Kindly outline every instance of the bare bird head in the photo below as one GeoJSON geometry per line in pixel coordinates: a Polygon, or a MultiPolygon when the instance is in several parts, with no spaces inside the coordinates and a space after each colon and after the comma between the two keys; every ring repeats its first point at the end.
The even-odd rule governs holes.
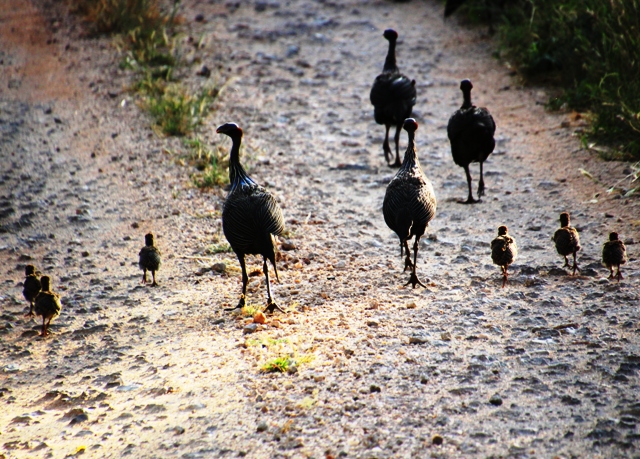
{"type": "Polygon", "coordinates": [[[154,244],[154,235],[151,233],[149,233],[145,235],[145,245],[148,246],[153,246],[154,244]]]}
{"type": "Polygon", "coordinates": [[[27,265],[25,268],[25,275],[27,276],[35,274],[36,270],[34,265],[27,265]]]}
{"type": "Polygon", "coordinates": [[[503,236],[508,234],[508,227],[503,225],[498,228],[498,236],[503,236]]]}
{"type": "Polygon", "coordinates": [[[565,212],[564,212],[560,214],[560,219],[561,227],[566,227],[570,225],[570,217],[569,213],[565,212]]]}
{"type": "Polygon", "coordinates": [[[617,232],[611,232],[609,235],[609,241],[615,241],[619,240],[619,236],[617,232]]]}
{"type": "Polygon", "coordinates": [[[218,127],[216,130],[217,133],[227,135],[232,138],[237,137],[242,137],[243,133],[242,129],[235,123],[227,123],[218,127]]]}
{"type": "Polygon", "coordinates": [[[470,92],[473,87],[473,86],[470,80],[469,79],[465,79],[461,81],[460,85],[460,89],[464,92],[468,91],[470,92]]]}
{"type": "Polygon", "coordinates": [[[383,34],[384,38],[390,41],[394,41],[397,40],[398,36],[398,34],[395,30],[391,29],[386,29],[383,34]]]}
{"type": "Polygon", "coordinates": [[[407,132],[412,133],[416,131],[418,127],[418,123],[412,118],[406,118],[404,122],[403,127],[407,132]]]}
{"type": "Polygon", "coordinates": [[[51,286],[51,280],[49,276],[43,276],[41,279],[41,290],[44,291],[49,291],[51,286]]]}

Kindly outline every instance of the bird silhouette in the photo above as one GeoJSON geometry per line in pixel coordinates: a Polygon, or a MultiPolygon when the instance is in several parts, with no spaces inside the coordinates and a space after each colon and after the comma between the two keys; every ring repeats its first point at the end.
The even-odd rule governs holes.
{"type": "Polygon", "coordinates": [[[494,263],[502,268],[503,279],[502,287],[503,289],[508,282],[508,266],[514,262],[517,256],[517,246],[515,238],[508,234],[508,227],[503,225],[498,228],[498,235],[491,243],[491,256],[494,263]]]}
{"type": "Polygon", "coordinates": [[[37,316],[42,316],[43,320],[42,331],[41,336],[47,336],[48,332],[48,328],[52,320],[59,316],[61,309],[61,304],[59,295],[51,290],[51,281],[49,276],[43,276],[40,280],[42,289],[35,299],[35,312],[37,316]]]}
{"type": "Polygon", "coordinates": [[[420,238],[424,235],[426,228],[435,215],[437,204],[436,197],[431,183],[421,169],[415,147],[415,135],[418,125],[414,119],[409,118],[404,121],[403,127],[408,133],[409,140],[402,165],[395,176],[388,185],[383,203],[383,211],[385,222],[400,238],[401,256],[406,255],[404,270],[411,268],[411,277],[405,286],[411,284],[414,289],[418,285],[425,287],[418,278],[416,272],[416,262],[420,238]],[[414,258],[411,262],[408,240],[415,236],[413,248],[414,258]]]}
{"type": "Polygon", "coordinates": [[[495,141],[494,137],[496,126],[492,116],[486,108],[478,108],[471,103],[471,90],[473,86],[470,80],[466,79],[461,82],[460,87],[463,94],[463,104],[449,119],[447,131],[451,146],[452,155],[455,163],[464,168],[468,184],[468,200],[460,202],[468,204],[478,202],[484,194],[483,163],[493,151],[495,147],[495,141]],[[469,170],[469,165],[473,162],[480,162],[480,176],[477,202],[473,197],[471,183],[472,179],[469,170]]]}
{"type": "Polygon", "coordinates": [[[34,301],[38,294],[41,290],[41,282],[37,275],[35,265],[27,265],[25,268],[25,280],[23,286],[23,295],[26,300],[30,303],[30,308],[29,313],[25,316],[34,316],[34,301]]]}
{"type": "Polygon", "coordinates": [[[267,259],[272,263],[277,281],[279,279],[275,259],[276,248],[275,237],[283,233],[284,229],[284,221],[282,212],[274,197],[263,187],[250,178],[240,163],[239,157],[243,131],[236,123],[228,123],[218,127],[216,132],[231,137],[232,141],[229,165],[230,191],[224,204],[222,214],[223,231],[231,247],[237,256],[241,266],[242,274],[242,294],[236,307],[226,309],[233,310],[245,306],[246,291],[248,280],[245,261],[245,255],[263,255],[263,269],[266,280],[267,294],[267,303],[266,312],[273,312],[277,309],[284,312],[272,298],[268,272],[267,259]]]}
{"type": "Polygon", "coordinates": [[[147,271],[151,271],[153,281],[151,285],[152,287],[158,285],[156,281],[155,274],[159,269],[161,265],[161,252],[154,244],[154,236],[151,232],[145,235],[145,246],[139,251],[139,266],[143,271],[143,278],[142,283],[147,284],[147,271]]]}
{"type": "Polygon", "coordinates": [[[564,257],[565,261],[564,267],[569,267],[568,257],[566,256],[573,255],[573,275],[575,275],[577,270],[579,271],[576,259],[577,252],[581,249],[579,235],[577,230],[570,226],[570,215],[566,212],[560,213],[560,224],[561,228],[555,231],[553,238],[558,253],[564,257]]]}
{"type": "Polygon", "coordinates": [[[401,165],[399,153],[399,140],[402,126],[405,119],[411,116],[412,109],[416,101],[416,95],[415,80],[411,80],[400,72],[396,63],[395,49],[398,33],[392,29],[386,29],[383,34],[384,38],[388,40],[389,46],[382,74],[378,75],[373,84],[370,94],[370,100],[374,108],[374,117],[377,124],[385,125],[385,138],[383,144],[383,148],[387,164],[391,161],[391,149],[389,145],[389,131],[392,126],[396,126],[395,140],[396,154],[395,162],[389,165],[396,168],[401,165]]]}
{"type": "Polygon", "coordinates": [[[616,278],[619,282],[623,277],[619,267],[627,262],[627,256],[625,244],[620,240],[617,232],[611,232],[609,236],[609,241],[605,242],[603,246],[602,255],[603,264],[610,270],[610,274],[609,279],[616,278]],[[615,277],[613,271],[614,266],[618,269],[615,277]]]}

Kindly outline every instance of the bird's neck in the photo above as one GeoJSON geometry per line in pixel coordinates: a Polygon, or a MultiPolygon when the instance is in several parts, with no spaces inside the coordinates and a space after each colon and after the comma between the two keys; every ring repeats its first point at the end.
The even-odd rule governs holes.
{"type": "Polygon", "coordinates": [[[420,165],[416,154],[415,145],[415,134],[410,131],[408,145],[406,150],[401,169],[408,170],[420,165]]]}
{"type": "Polygon", "coordinates": [[[383,70],[386,72],[391,71],[398,71],[398,68],[396,62],[395,50],[396,44],[395,40],[389,40],[389,46],[383,70]]]}
{"type": "Polygon", "coordinates": [[[248,175],[240,163],[239,159],[241,140],[241,136],[232,136],[232,146],[230,154],[229,173],[230,182],[232,191],[239,186],[250,185],[255,185],[255,183],[248,175]]]}
{"type": "Polygon", "coordinates": [[[466,90],[468,91],[463,91],[463,97],[464,99],[463,104],[461,108],[463,109],[467,109],[472,107],[473,106],[471,100],[471,94],[470,90],[466,90]]]}

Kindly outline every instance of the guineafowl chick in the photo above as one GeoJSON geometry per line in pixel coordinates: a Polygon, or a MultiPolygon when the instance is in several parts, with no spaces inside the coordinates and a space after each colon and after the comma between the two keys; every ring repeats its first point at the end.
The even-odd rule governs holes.
{"type": "Polygon", "coordinates": [[[31,265],[27,265],[25,268],[25,280],[23,286],[23,295],[26,300],[30,303],[30,308],[29,313],[25,316],[34,316],[34,302],[36,297],[41,290],[41,282],[37,275],[35,266],[31,265]]]}
{"type": "Polygon", "coordinates": [[[498,229],[498,235],[491,243],[491,256],[494,263],[495,264],[501,267],[503,278],[502,289],[508,282],[508,266],[514,262],[517,256],[517,246],[515,238],[508,234],[508,230],[507,226],[500,226],[498,229]]]}
{"type": "Polygon", "coordinates": [[[370,94],[370,100],[374,108],[374,116],[376,123],[385,126],[385,138],[383,144],[383,148],[386,161],[390,164],[392,151],[389,145],[389,131],[392,125],[396,127],[395,139],[396,155],[395,162],[388,165],[398,168],[401,164],[399,154],[399,142],[401,130],[404,120],[411,116],[412,109],[416,101],[416,95],[415,80],[411,80],[400,72],[396,63],[395,49],[398,33],[392,29],[386,29],[383,34],[384,38],[388,40],[389,46],[382,74],[378,75],[373,84],[370,94]]]}
{"type": "Polygon", "coordinates": [[[623,277],[619,267],[627,262],[627,256],[625,244],[620,240],[617,232],[611,232],[609,236],[609,241],[605,242],[603,246],[602,255],[603,264],[610,270],[610,274],[609,279],[614,278],[613,268],[617,267],[617,272],[615,276],[619,283],[623,277]]]}
{"type": "Polygon", "coordinates": [[[61,304],[59,295],[51,290],[51,281],[49,276],[42,276],[41,280],[41,290],[35,299],[35,312],[37,316],[42,316],[43,320],[42,331],[41,336],[47,336],[48,332],[48,328],[52,320],[59,316],[61,309],[61,304]]]}
{"type": "Polygon", "coordinates": [[[577,252],[581,249],[579,235],[577,230],[570,226],[570,215],[566,212],[560,213],[560,226],[562,227],[555,232],[552,239],[554,240],[557,252],[565,258],[564,268],[569,266],[568,256],[573,254],[573,275],[575,275],[577,270],[580,271],[576,260],[577,252]]]}
{"type": "Polygon", "coordinates": [[[271,293],[267,260],[271,261],[277,281],[279,281],[277,268],[275,260],[276,248],[275,236],[282,234],[284,230],[284,220],[281,209],[272,194],[249,177],[239,161],[240,147],[243,135],[243,130],[234,123],[229,123],[219,126],[215,132],[229,136],[232,140],[232,146],[230,151],[229,172],[231,189],[223,206],[222,217],[223,231],[231,247],[237,256],[241,266],[242,276],[242,294],[236,307],[227,309],[232,310],[244,307],[248,280],[245,261],[245,254],[261,255],[263,259],[263,271],[266,279],[267,297],[267,303],[266,312],[273,312],[277,309],[284,312],[273,300],[271,293]]]}
{"type": "Polygon", "coordinates": [[[437,204],[436,197],[431,183],[421,169],[415,147],[415,135],[418,125],[414,119],[409,118],[404,121],[404,128],[408,133],[409,141],[402,165],[398,172],[388,185],[383,203],[383,211],[385,222],[400,238],[401,257],[406,254],[404,269],[411,268],[411,277],[405,286],[411,284],[414,289],[418,285],[425,287],[416,276],[416,262],[420,239],[424,234],[429,223],[435,217],[437,204]],[[413,247],[414,254],[413,261],[411,261],[408,240],[415,236],[413,247]]]}
{"type": "Polygon", "coordinates": [[[154,244],[154,236],[151,232],[145,235],[145,246],[139,251],[139,266],[143,271],[143,276],[142,283],[147,284],[147,271],[151,271],[153,280],[151,286],[156,286],[158,285],[155,278],[155,274],[159,269],[161,265],[161,252],[154,244]]]}
{"type": "Polygon", "coordinates": [[[493,151],[495,147],[495,141],[494,137],[496,126],[492,116],[486,108],[479,108],[471,103],[471,90],[473,86],[470,80],[466,79],[461,82],[460,87],[463,94],[463,103],[460,109],[453,113],[448,123],[447,131],[450,142],[453,159],[456,165],[464,168],[468,184],[468,197],[466,201],[459,202],[469,204],[478,202],[484,194],[483,163],[493,151]],[[474,162],[480,162],[480,178],[478,188],[478,201],[473,198],[469,165],[474,162]]]}

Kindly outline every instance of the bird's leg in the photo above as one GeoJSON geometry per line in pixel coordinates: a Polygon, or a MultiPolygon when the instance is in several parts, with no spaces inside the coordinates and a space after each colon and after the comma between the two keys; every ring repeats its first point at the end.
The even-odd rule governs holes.
{"type": "Polygon", "coordinates": [[[508,282],[508,270],[507,272],[508,267],[506,266],[502,266],[503,275],[503,279],[502,288],[506,287],[505,286],[508,282]]]}
{"type": "Polygon", "coordinates": [[[578,252],[574,252],[573,255],[573,275],[577,274],[576,273],[576,269],[578,271],[580,271],[579,267],[578,267],[576,259],[577,253],[578,252]]]}
{"type": "Polygon", "coordinates": [[[152,274],[153,281],[151,285],[153,287],[158,286],[158,285],[155,279],[155,271],[151,270],[152,274]]]}
{"type": "Polygon", "coordinates": [[[237,305],[232,308],[224,308],[224,311],[232,311],[236,309],[240,309],[244,307],[246,303],[246,291],[248,280],[248,276],[246,270],[246,266],[245,262],[244,255],[237,255],[241,266],[242,276],[242,294],[237,305]]]}
{"type": "Polygon", "coordinates": [[[268,298],[267,305],[265,312],[272,313],[277,309],[281,312],[286,312],[276,304],[273,300],[271,294],[267,262],[267,258],[265,256],[264,260],[263,269],[265,274],[267,291],[268,298]]]}
{"type": "Polygon", "coordinates": [[[608,279],[612,279],[614,278],[614,274],[613,265],[611,265],[609,266],[610,272],[610,277],[609,275],[608,279]]]}
{"type": "Polygon", "coordinates": [[[385,136],[383,144],[383,149],[385,157],[387,164],[390,160],[391,154],[391,150],[389,144],[389,135],[390,125],[385,125],[385,136]]]}
{"type": "Polygon", "coordinates": [[[50,317],[48,321],[46,327],[46,335],[50,335],[50,331],[49,330],[51,321],[53,317],[50,317]]]}
{"type": "Polygon", "coordinates": [[[395,163],[394,163],[389,166],[394,167],[400,167],[402,163],[401,163],[400,159],[399,150],[399,143],[402,125],[398,125],[396,128],[396,132],[394,138],[396,150],[396,156],[395,163]]]}
{"type": "Polygon", "coordinates": [[[46,333],[45,318],[43,314],[43,318],[42,331],[40,336],[46,336],[46,333]]]}
{"type": "Polygon", "coordinates": [[[570,266],[568,260],[567,256],[564,256],[565,260],[565,265],[564,263],[563,267],[568,267],[570,266]]]}
{"type": "MultiPolygon", "coordinates": [[[[406,254],[405,262],[405,266],[403,270],[403,273],[408,268],[412,270],[413,269],[413,265],[411,261],[410,252],[408,245],[408,242],[405,238],[404,243],[404,247],[406,254]]],[[[402,253],[402,248],[401,250],[402,253]]],[[[401,246],[402,247],[402,243],[401,246]]]]}
{"type": "Polygon", "coordinates": [[[147,283],[147,270],[148,269],[144,268],[143,275],[142,283],[145,284],[147,283]]]}
{"type": "Polygon", "coordinates": [[[483,195],[484,197],[484,189],[485,187],[483,177],[483,162],[480,162],[480,177],[478,189],[478,194],[479,200],[483,195]]]}
{"type": "Polygon", "coordinates": [[[458,201],[461,203],[466,204],[470,204],[478,202],[479,201],[474,200],[472,193],[472,188],[471,183],[472,181],[469,169],[468,165],[464,167],[468,184],[468,197],[466,201],[458,201]]]}
{"type": "Polygon", "coordinates": [[[30,308],[29,313],[25,314],[25,317],[31,317],[35,316],[34,311],[34,303],[32,300],[30,303],[30,308]]]}
{"type": "Polygon", "coordinates": [[[617,274],[616,276],[618,280],[619,283],[620,281],[620,280],[624,278],[621,273],[620,268],[620,266],[618,266],[617,270],[617,274]]]}
{"type": "Polygon", "coordinates": [[[423,287],[426,288],[426,286],[420,282],[417,276],[416,271],[417,258],[417,254],[419,247],[419,241],[420,237],[416,236],[415,242],[413,247],[414,251],[414,257],[412,271],[409,281],[404,285],[406,286],[410,284],[412,285],[412,288],[415,288],[417,284],[423,287]]]}

